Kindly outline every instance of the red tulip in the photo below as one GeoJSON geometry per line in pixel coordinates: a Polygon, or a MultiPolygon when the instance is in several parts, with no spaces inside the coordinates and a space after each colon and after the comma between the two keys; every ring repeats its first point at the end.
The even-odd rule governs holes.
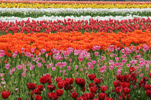
{"type": "Polygon", "coordinates": [[[96,75],[94,74],[89,74],[88,76],[90,80],[94,80],[96,77],[96,75]]]}
{"type": "Polygon", "coordinates": [[[122,98],[125,100],[125,99],[128,100],[129,100],[129,96],[131,95],[122,93],[122,98]],[[126,98],[127,98],[128,99],[126,99],[126,98]]]}
{"type": "Polygon", "coordinates": [[[41,94],[40,90],[39,89],[35,89],[34,92],[36,94],[41,94]]]}
{"type": "Polygon", "coordinates": [[[18,97],[18,100],[22,100],[22,98],[18,97]]]}
{"type": "Polygon", "coordinates": [[[89,88],[93,87],[94,86],[96,85],[93,83],[89,83],[89,88]]]}
{"type": "Polygon", "coordinates": [[[5,32],[8,33],[7,29],[5,32]]]}
{"type": "Polygon", "coordinates": [[[35,98],[35,100],[41,100],[42,98],[42,96],[38,95],[36,95],[35,98]]]}
{"type": "Polygon", "coordinates": [[[66,90],[70,90],[73,89],[73,86],[69,85],[63,88],[66,90]]]}
{"type": "Polygon", "coordinates": [[[98,96],[99,100],[105,100],[106,94],[104,93],[100,93],[98,96]]]}
{"type": "Polygon", "coordinates": [[[78,96],[77,100],[87,100],[87,98],[83,96],[79,97],[78,96]]]}
{"type": "Polygon", "coordinates": [[[72,79],[74,78],[66,78],[65,81],[69,81],[69,84],[72,84],[74,80],[72,79]]]}
{"type": "Polygon", "coordinates": [[[84,87],[82,88],[81,88],[84,93],[85,91],[85,87],[84,87]]]}
{"type": "Polygon", "coordinates": [[[115,92],[119,94],[120,93],[122,92],[122,88],[120,87],[116,87],[115,90],[115,92]]]}
{"type": "Polygon", "coordinates": [[[142,79],[139,83],[139,88],[144,87],[145,83],[142,79]]]}
{"type": "Polygon", "coordinates": [[[46,80],[49,84],[51,84],[51,78],[52,78],[48,73],[46,76],[45,74],[46,80]]]}
{"type": "Polygon", "coordinates": [[[113,98],[108,98],[105,100],[113,100],[113,98]]]}
{"type": "Polygon", "coordinates": [[[132,90],[127,87],[126,86],[123,90],[123,91],[125,94],[129,94],[130,92],[132,90]]]}
{"type": "Polygon", "coordinates": [[[85,100],[90,99],[94,99],[95,95],[95,93],[88,93],[87,97],[88,96],[89,97],[85,100]]]}
{"type": "Polygon", "coordinates": [[[123,82],[124,80],[124,76],[120,75],[116,75],[117,80],[119,80],[123,82]]]}
{"type": "Polygon", "coordinates": [[[43,85],[38,85],[38,89],[41,91],[43,91],[43,85]]]}
{"type": "Polygon", "coordinates": [[[83,96],[84,97],[88,98],[88,94],[90,93],[84,93],[83,96]]]}
{"type": "Polygon", "coordinates": [[[27,85],[28,89],[33,90],[36,88],[36,84],[32,83],[27,83],[27,85]]]}
{"type": "Polygon", "coordinates": [[[95,84],[99,84],[101,81],[100,77],[99,79],[95,78],[94,81],[95,84]]]}
{"type": "Polygon", "coordinates": [[[57,85],[59,88],[63,88],[64,87],[64,83],[65,82],[61,81],[57,83],[59,84],[57,85]]]}
{"type": "Polygon", "coordinates": [[[85,80],[82,78],[75,78],[75,83],[78,84],[82,89],[85,85],[85,80]]]}
{"type": "Polygon", "coordinates": [[[129,72],[134,72],[135,70],[135,68],[133,67],[129,67],[129,72]]]}
{"type": "Polygon", "coordinates": [[[148,77],[144,77],[141,79],[145,82],[149,80],[149,78],[148,77]]]}
{"type": "Polygon", "coordinates": [[[101,86],[101,91],[104,92],[107,90],[107,86],[101,86]]]}
{"type": "Polygon", "coordinates": [[[56,86],[50,85],[48,85],[48,89],[52,92],[54,89],[55,91],[56,86]]]}
{"type": "Polygon", "coordinates": [[[7,99],[11,93],[8,91],[2,91],[1,95],[3,99],[7,99]]]}
{"type": "Polygon", "coordinates": [[[131,73],[133,74],[130,74],[133,79],[135,79],[137,75],[136,73],[131,73]]]}
{"type": "Polygon", "coordinates": [[[123,88],[131,86],[129,85],[131,84],[127,82],[123,82],[122,85],[123,88]]]}
{"type": "Polygon", "coordinates": [[[52,92],[50,93],[48,93],[49,100],[50,99],[52,99],[56,100],[60,97],[56,96],[58,95],[52,92]]]}
{"type": "Polygon", "coordinates": [[[146,95],[151,98],[151,90],[146,90],[146,95]]]}
{"type": "Polygon", "coordinates": [[[56,79],[57,83],[61,81],[63,80],[61,79],[63,78],[59,77],[57,78],[56,79]]]}
{"type": "Polygon", "coordinates": [[[53,98],[55,94],[56,93],[50,92],[52,93],[48,93],[48,95],[49,99],[53,99],[53,98]]]}
{"type": "Polygon", "coordinates": [[[56,92],[57,96],[62,96],[64,90],[60,89],[57,89],[56,92]]]}
{"type": "Polygon", "coordinates": [[[121,86],[121,82],[117,80],[113,82],[114,86],[114,87],[118,87],[121,86]]]}
{"type": "Polygon", "coordinates": [[[72,92],[71,95],[72,98],[75,99],[78,97],[78,93],[74,92],[72,92]]]}
{"type": "Polygon", "coordinates": [[[146,90],[150,90],[151,89],[151,85],[147,84],[145,84],[144,89],[146,90]]]}
{"type": "Polygon", "coordinates": [[[94,86],[90,88],[90,91],[91,93],[95,93],[96,92],[98,88],[95,86],[94,86]]]}
{"type": "Polygon", "coordinates": [[[44,84],[47,82],[47,78],[45,76],[41,76],[43,77],[40,77],[40,81],[43,85],[44,84]]]}
{"type": "Polygon", "coordinates": [[[63,84],[64,82],[64,86],[68,86],[69,85],[69,81],[65,81],[64,79],[63,84]]]}
{"type": "Polygon", "coordinates": [[[80,78],[75,78],[75,83],[77,84],[81,83],[79,82],[80,78]]]}

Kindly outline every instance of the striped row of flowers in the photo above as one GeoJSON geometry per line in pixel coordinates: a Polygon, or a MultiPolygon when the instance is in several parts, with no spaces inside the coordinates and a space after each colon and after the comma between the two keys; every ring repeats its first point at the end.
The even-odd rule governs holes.
{"type": "Polygon", "coordinates": [[[0,52],[0,100],[6,99],[11,100],[150,100],[151,96],[151,53],[151,22],[150,13],[151,3],[147,2],[143,3],[139,2],[75,2],[66,1],[68,2],[36,1],[16,1],[18,2],[0,0],[0,52]],[[119,8],[117,9],[110,9],[112,8],[119,8]],[[11,17],[5,17],[7,16],[13,16],[11,17]]]}
{"type": "Polygon", "coordinates": [[[59,4],[134,4],[132,5],[137,4],[151,4],[151,2],[142,2],[136,1],[138,2],[132,1],[125,1],[127,2],[121,1],[31,1],[27,0],[21,1],[13,0],[9,1],[5,0],[0,0],[0,2],[7,3],[40,3],[44,4],[44,3],[59,4]]]}
{"type": "Polygon", "coordinates": [[[144,4],[145,3],[141,4],[132,4],[134,3],[130,4],[116,4],[118,3],[114,4],[105,4],[107,3],[101,4],[97,4],[93,3],[89,4],[84,4],[78,3],[80,4],[73,4],[75,3],[71,4],[65,4],[61,3],[63,4],[46,3],[5,3],[1,2],[0,5],[1,8],[40,8],[38,9],[43,8],[104,8],[102,9],[107,8],[123,8],[121,9],[128,8],[151,8],[151,4],[146,3],[144,4]]]}
{"type": "Polygon", "coordinates": [[[82,9],[81,8],[79,9],[63,8],[49,8],[45,9],[41,8],[43,9],[27,8],[0,8],[0,16],[6,16],[4,17],[8,16],[23,17],[40,17],[45,15],[46,16],[53,16],[51,15],[56,16],[93,16],[91,17],[96,16],[124,16],[133,15],[144,16],[148,17],[146,16],[151,16],[151,8],[145,8],[141,9],[139,8],[123,9],[94,9],[90,8],[84,9],[86,8],[82,9]]]}
{"type": "MultiPolygon", "coordinates": [[[[90,19],[92,17],[88,17],[88,18],[89,20],[82,20],[82,18],[86,18],[87,17],[80,17],[79,20],[77,18],[76,20],[71,18],[72,17],[66,17],[66,19],[59,17],[53,17],[52,16],[53,20],[48,20],[48,21],[41,18],[43,21],[38,20],[40,19],[35,20],[31,18],[29,19],[22,20],[18,18],[12,17],[7,17],[8,19],[5,18],[6,21],[0,21],[0,31],[1,35],[3,35],[9,33],[13,34],[16,33],[31,33],[31,34],[35,32],[38,33],[42,32],[44,33],[48,33],[65,32],[78,31],[82,33],[82,34],[85,32],[95,32],[93,33],[102,32],[110,33],[113,32],[117,33],[120,32],[126,33],[128,32],[132,32],[136,30],[143,30],[141,31],[147,30],[151,31],[151,19],[149,18],[138,18],[130,19],[124,18],[127,20],[120,20],[119,21],[120,17],[117,17],[115,18],[119,20],[114,20],[109,18],[102,21],[103,17],[100,21],[97,17],[94,19],[90,19]],[[9,22],[7,21],[12,19],[14,19],[12,18],[16,19],[9,22]],[[17,21],[20,20],[22,21],[17,21]],[[12,22],[13,21],[15,22],[12,22]]],[[[46,16],[45,18],[47,18],[46,16]]]]}
{"type": "MultiPolygon", "coordinates": [[[[131,33],[127,33],[127,34],[119,32],[118,34],[114,33],[111,33],[99,32],[95,34],[93,33],[94,32],[81,34],[80,32],[72,32],[68,33],[64,32],[64,33],[59,32],[54,34],[38,33],[40,34],[35,33],[31,34],[32,33],[27,34],[27,35],[23,33],[16,33],[13,35],[9,34],[0,36],[0,50],[4,50],[6,52],[1,52],[2,55],[13,56],[10,54],[16,51],[20,54],[22,54],[22,53],[21,49],[24,48],[24,51],[28,52],[32,52],[29,50],[34,49],[34,54],[39,55],[40,52],[41,54],[42,49],[43,49],[47,50],[44,52],[48,52],[50,56],[52,52],[51,49],[55,48],[56,49],[61,50],[65,50],[69,47],[71,47],[75,49],[84,49],[88,51],[92,49],[94,45],[102,46],[101,47],[100,49],[105,51],[108,47],[110,45],[114,45],[114,47],[123,48],[127,47],[132,48],[133,46],[137,46],[136,47],[135,49],[139,49],[139,47],[144,47],[144,45],[145,45],[151,48],[151,35],[150,31],[148,31],[142,32],[141,30],[137,30],[135,31],[131,33]]],[[[149,52],[148,52],[149,54],[151,53],[149,52]]]]}
{"type": "Polygon", "coordinates": [[[45,15],[42,17],[33,18],[31,17],[24,17],[26,18],[17,17],[11,16],[13,17],[0,17],[1,22],[2,21],[11,22],[15,22],[16,20],[19,21],[24,21],[22,20],[26,21],[28,20],[33,21],[31,20],[40,21],[45,21],[43,20],[48,21],[56,21],[60,20],[62,21],[70,19],[74,21],[82,21],[82,20],[90,22],[88,21],[92,19],[95,20],[103,21],[112,20],[116,20],[120,21],[125,20],[131,20],[139,18],[139,19],[143,19],[148,20],[146,19],[151,19],[151,16],[148,17],[144,16],[139,16],[135,15],[123,16],[125,17],[121,16],[106,16],[102,17],[98,16],[94,17],[88,16],[79,16],[81,17],[67,16],[64,17],[60,16],[45,16],[45,15]]]}

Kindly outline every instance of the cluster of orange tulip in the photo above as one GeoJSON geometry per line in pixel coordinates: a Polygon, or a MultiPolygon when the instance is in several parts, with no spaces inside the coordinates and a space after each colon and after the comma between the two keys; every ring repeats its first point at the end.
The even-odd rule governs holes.
{"type": "Polygon", "coordinates": [[[20,55],[21,53],[21,48],[25,48],[25,51],[29,53],[31,48],[35,48],[36,50],[34,53],[38,55],[42,49],[46,49],[47,52],[50,53],[51,49],[55,48],[59,50],[65,50],[69,47],[71,47],[75,49],[85,49],[88,51],[92,49],[94,45],[96,45],[101,46],[101,50],[106,50],[106,49],[109,45],[113,45],[116,47],[124,48],[126,45],[126,47],[130,47],[134,45],[137,47],[142,47],[144,44],[150,47],[151,49],[151,36],[150,31],[146,30],[144,31],[146,32],[142,32],[142,30],[137,30],[135,31],[129,34],[129,32],[125,34],[126,33],[119,32],[118,34],[114,33],[107,33],[103,32],[93,33],[94,32],[89,33],[85,32],[87,33],[82,34],[79,32],[72,32],[68,33],[64,32],[63,33],[59,32],[56,33],[58,34],[50,34],[40,33],[36,33],[30,34],[32,33],[27,34],[21,33],[16,33],[13,35],[9,34],[1,36],[0,37],[0,50],[5,50],[6,54],[6,55],[11,56],[9,50],[12,52],[18,51],[20,55]]]}

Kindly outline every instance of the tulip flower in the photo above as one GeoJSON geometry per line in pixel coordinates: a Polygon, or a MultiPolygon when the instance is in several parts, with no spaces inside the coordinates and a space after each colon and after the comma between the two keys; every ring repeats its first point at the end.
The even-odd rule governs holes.
{"type": "Polygon", "coordinates": [[[8,91],[2,91],[1,95],[3,99],[7,99],[11,93],[8,91]]]}

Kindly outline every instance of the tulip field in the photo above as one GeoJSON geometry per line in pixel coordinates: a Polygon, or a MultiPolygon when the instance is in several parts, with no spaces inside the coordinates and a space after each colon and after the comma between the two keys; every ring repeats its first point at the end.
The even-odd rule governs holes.
{"type": "Polygon", "coordinates": [[[0,100],[150,100],[151,98],[151,2],[127,2],[83,1],[6,1],[0,0],[0,100]]]}

